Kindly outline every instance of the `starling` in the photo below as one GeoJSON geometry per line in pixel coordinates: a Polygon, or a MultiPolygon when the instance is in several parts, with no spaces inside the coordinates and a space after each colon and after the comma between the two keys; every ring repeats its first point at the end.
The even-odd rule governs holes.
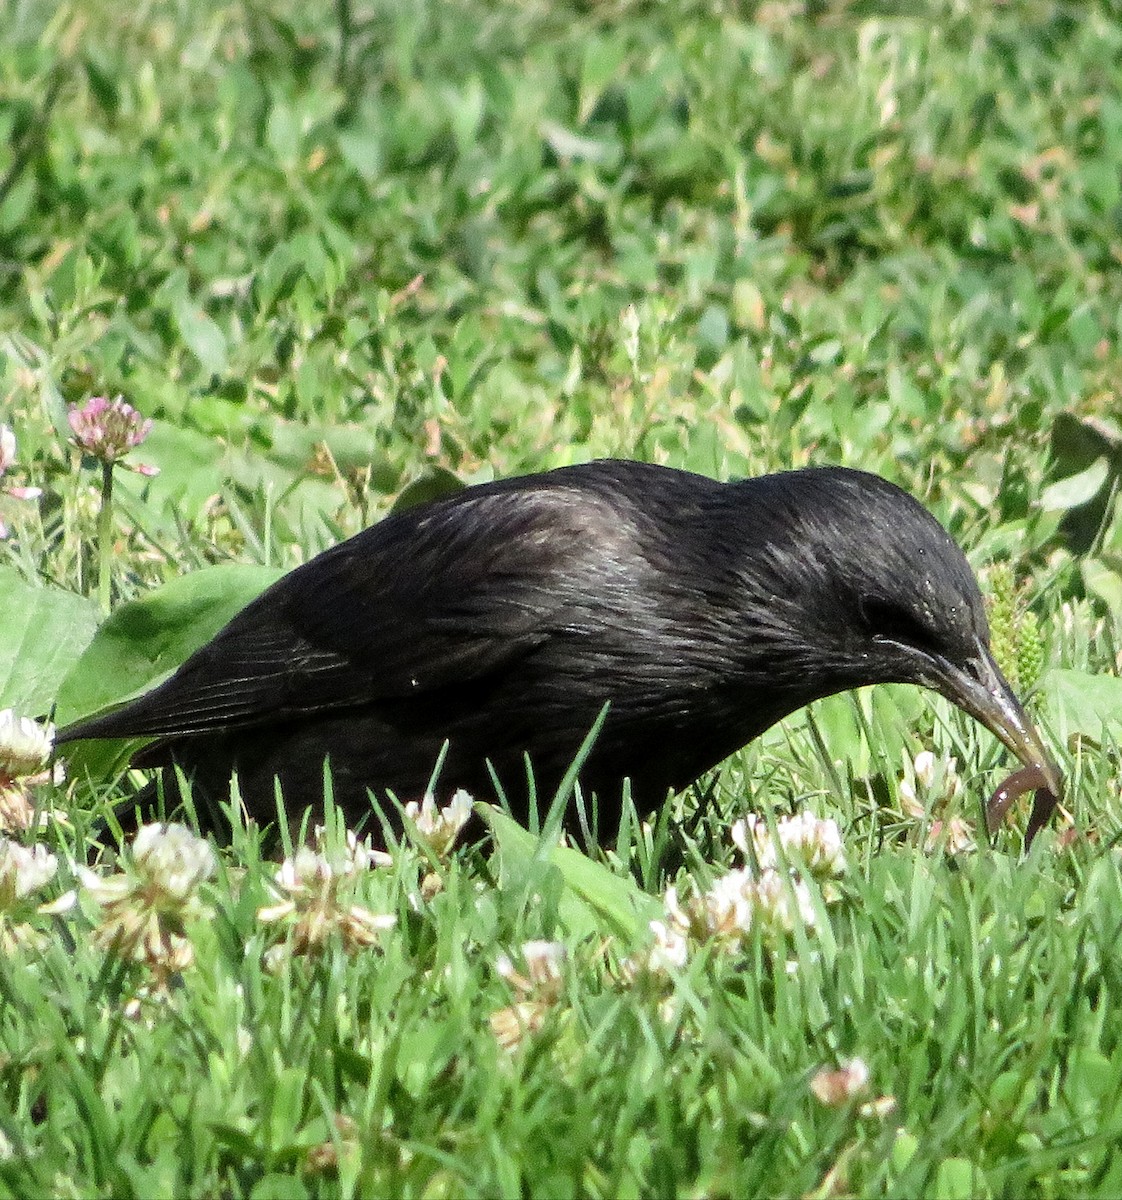
{"type": "Polygon", "coordinates": [[[1059,778],[1036,731],[993,660],[982,598],[966,558],[938,522],[910,495],[878,476],[841,467],[808,468],[730,483],[647,463],[606,460],[466,488],[459,494],[394,514],[300,566],[260,595],[162,684],[119,709],[64,728],[57,739],[150,738],[133,764],[163,769],[169,789],[182,768],[198,807],[217,811],[235,773],[246,810],[264,824],[276,817],[276,784],[290,814],[323,801],[326,760],[335,802],[353,824],[370,815],[372,795],[392,815],[387,792],[403,803],[431,789],[440,800],[462,787],[479,799],[502,794],[524,820],[531,791],[548,802],[606,704],[606,718],[579,772],[583,795],[596,794],[601,830],[618,821],[625,778],[639,813],[648,813],[782,718],[817,699],[851,688],[891,681],[933,688],[986,726],[1055,793],[1059,778]]]}

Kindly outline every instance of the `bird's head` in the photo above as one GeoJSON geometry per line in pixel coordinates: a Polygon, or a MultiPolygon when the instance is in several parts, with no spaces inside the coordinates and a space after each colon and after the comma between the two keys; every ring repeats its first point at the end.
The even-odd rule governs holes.
{"type": "Polygon", "coordinates": [[[959,547],[929,512],[911,496],[878,476],[837,467],[790,472],[756,481],[767,486],[763,528],[757,530],[770,547],[762,574],[748,582],[753,589],[772,589],[775,629],[797,631],[810,656],[828,664],[835,681],[847,688],[889,681],[918,684],[940,693],[991,731],[1058,796],[1061,792],[1060,777],[1038,734],[993,657],[984,604],[975,576],[959,547]]]}

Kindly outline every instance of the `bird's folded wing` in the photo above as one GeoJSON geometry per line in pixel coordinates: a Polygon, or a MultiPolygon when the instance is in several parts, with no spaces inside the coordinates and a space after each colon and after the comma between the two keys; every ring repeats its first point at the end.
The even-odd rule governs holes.
{"type": "Polygon", "coordinates": [[[604,569],[620,573],[608,543],[618,541],[619,517],[602,498],[560,490],[473,495],[464,502],[402,513],[372,527],[291,573],[259,597],[163,684],[126,707],[63,731],[62,741],[86,737],[173,736],[257,724],[375,703],[418,698],[437,689],[468,683],[508,666],[568,625],[569,613],[580,608],[580,594],[604,569]]]}

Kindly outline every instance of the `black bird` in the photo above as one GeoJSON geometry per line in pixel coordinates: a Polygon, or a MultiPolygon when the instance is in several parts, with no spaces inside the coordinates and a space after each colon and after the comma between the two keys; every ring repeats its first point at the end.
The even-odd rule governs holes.
{"type": "Polygon", "coordinates": [[[225,799],[235,770],[247,811],[264,823],[276,817],[275,780],[291,813],[323,800],[324,759],[330,764],[334,798],[352,823],[370,812],[369,794],[421,798],[446,742],[437,798],[463,787],[479,798],[494,797],[496,777],[517,815],[526,813],[528,758],[539,796],[548,801],[607,701],[608,715],[580,774],[584,794],[597,794],[601,829],[618,819],[624,777],[640,812],[649,812],[783,717],[821,697],[871,683],[906,682],[933,688],[980,721],[1058,794],[1059,778],[1036,732],[992,658],[982,598],[967,560],[943,528],[915,499],[880,477],[845,468],[809,468],[734,483],[630,461],[600,461],[468,488],[462,493],[396,514],[310,560],[263,593],[161,685],[122,708],[64,728],[58,742],[92,738],[154,738],[133,761],[138,765],[183,768],[198,800],[225,799]]]}

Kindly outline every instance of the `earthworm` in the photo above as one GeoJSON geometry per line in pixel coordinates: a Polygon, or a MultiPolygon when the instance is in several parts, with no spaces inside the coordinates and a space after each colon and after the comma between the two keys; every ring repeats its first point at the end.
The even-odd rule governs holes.
{"type": "Polygon", "coordinates": [[[1050,819],[1058,803],[1058,798],[1047,786],[1041,766],[1027,766],[1013,773],[994,791],[986,806],[986,824],[991,835],[1000,825],[1012,803],[1031,790],[1035,793],[1025,837],[1025,850],[1029,848],[1037,833],[1050,819]]]}

